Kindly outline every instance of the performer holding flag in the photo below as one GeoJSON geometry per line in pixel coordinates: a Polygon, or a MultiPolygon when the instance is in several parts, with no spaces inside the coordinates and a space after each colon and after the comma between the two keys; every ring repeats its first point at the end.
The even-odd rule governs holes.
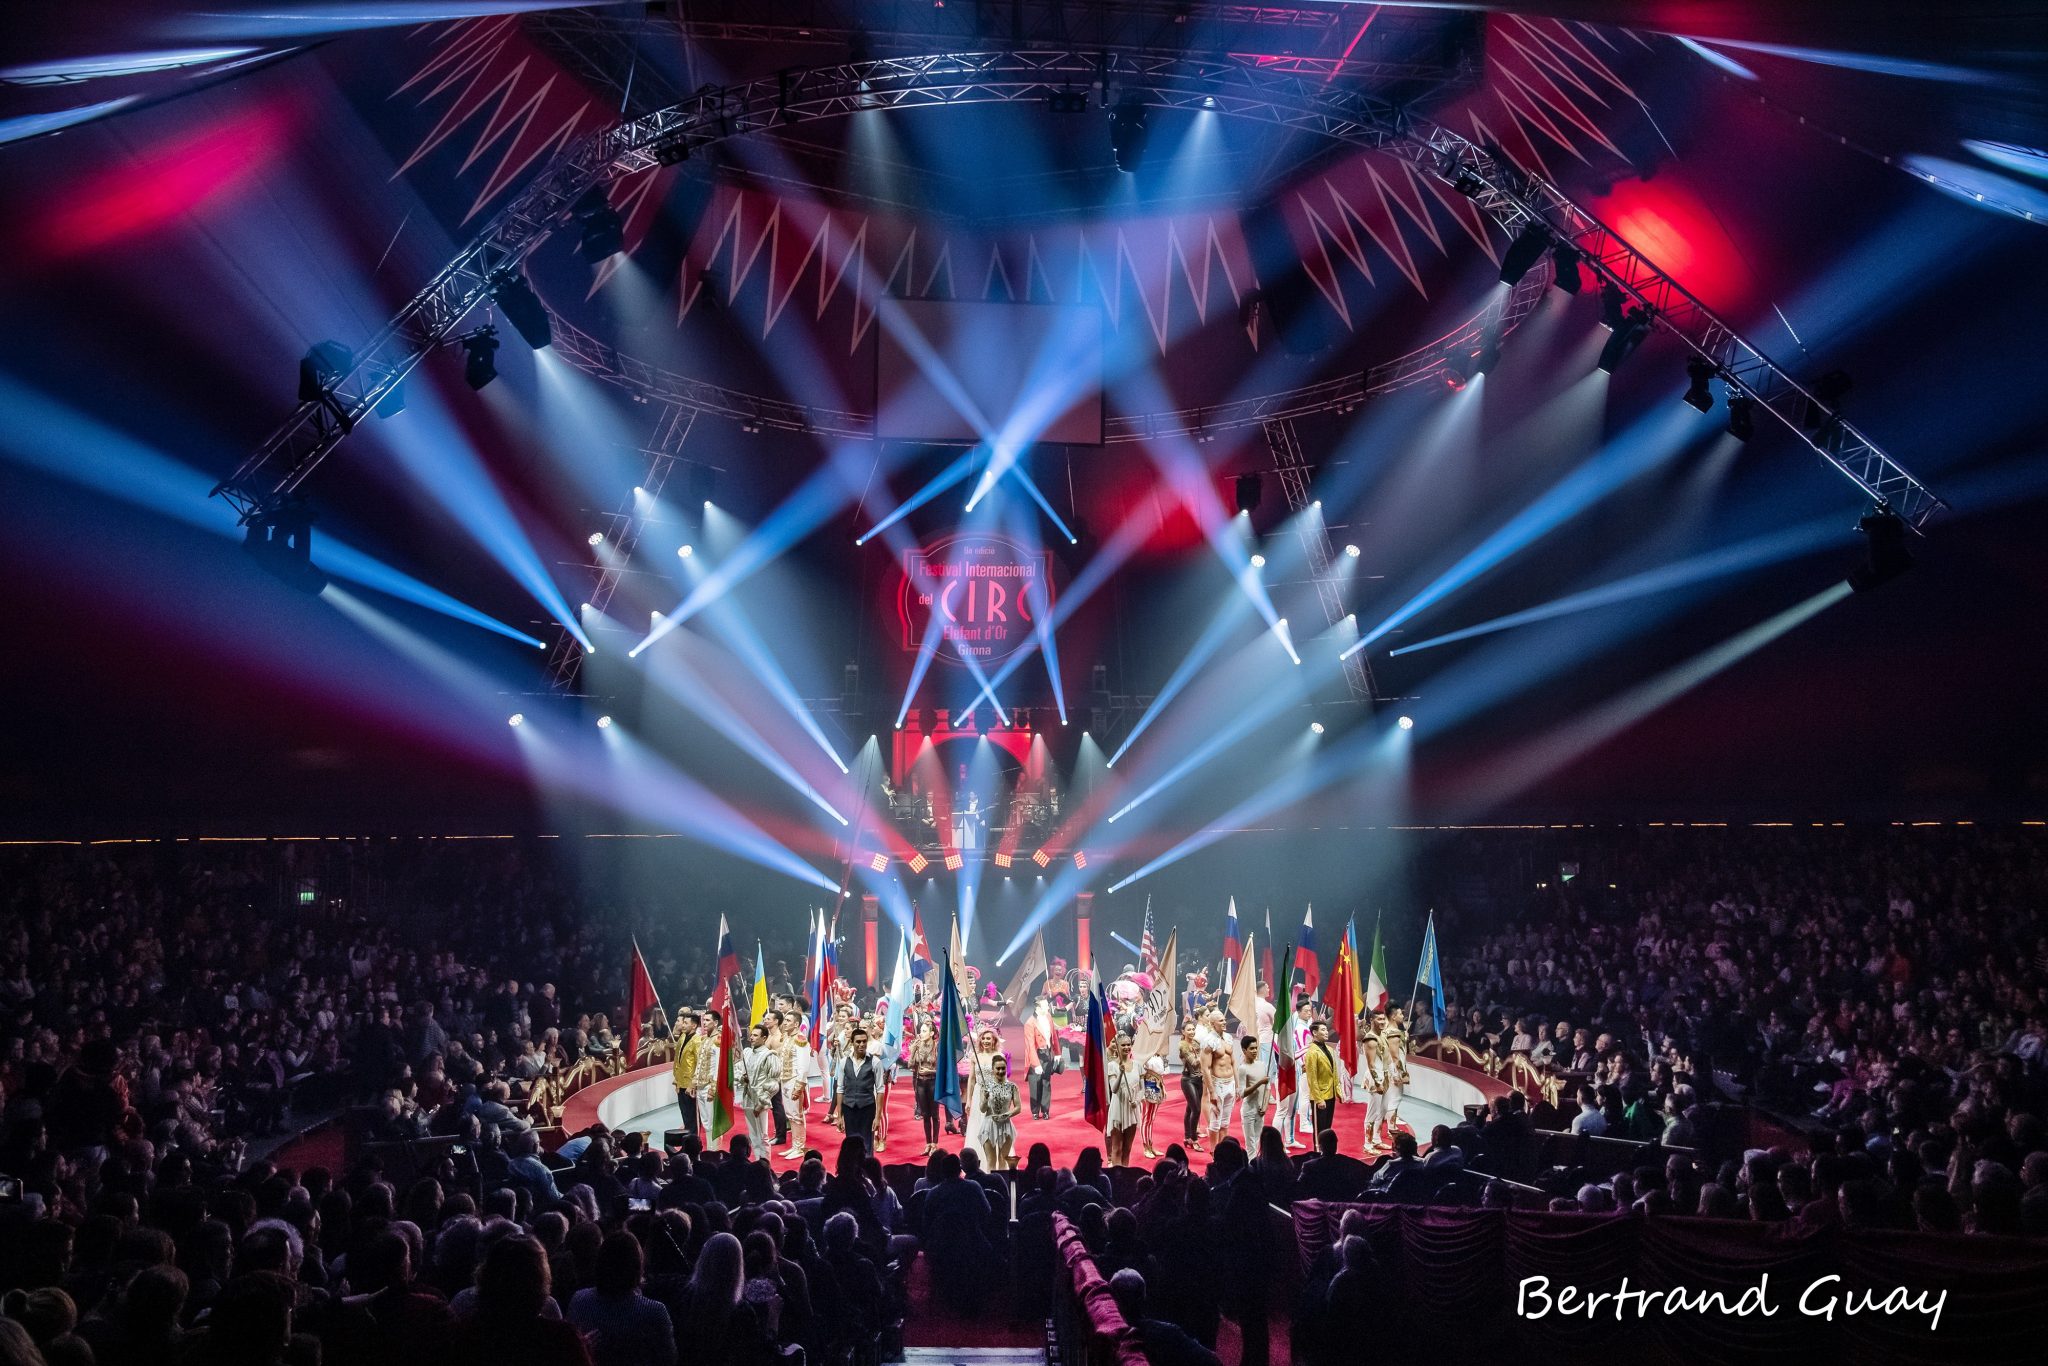
{"type": "MultiPolygon", "coordinates": [[[[1313,1145],[1300,1139],[1305,1130],[1313,1140],[1312,1111],[1303,1076],[1304,1059],[1311,1042],[1310,1025],[1299,1009],[1300,1002],[1296,998],[1297,985],[1290,970],[1288,980],[1280,991],[1274,1028],[1274,1048],[1279,1058],[1274,1090],[1278,1105],[1275,1124],[1289,1150],[1313,1145]]],[[[1290,947],[1286,961],[1293,962],[1294,954],[1290,947]]]]}
{"type": "Polygon", "coordinates": [[[1409,1015],[1413,1016],[1416,996],[1424,985],[1432,990],[1432,1021],[1435,1035],[1439,1038],[1443,1037],[1446,1023],[1444,995],[1437,942],[1434,927],[1434,913],[1431,909],[1419,960],[1415,989],[1411,991],[1409,1015]]]}

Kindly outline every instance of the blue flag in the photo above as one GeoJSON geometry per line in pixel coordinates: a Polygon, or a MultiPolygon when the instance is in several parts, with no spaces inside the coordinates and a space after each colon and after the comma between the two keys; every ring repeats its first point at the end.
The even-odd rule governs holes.
{"type": "Polygon", "coordinates": [[[1432,1013],[1435,1033],[1440,1037],[1444,1035],[1446,1021],[1444,995],[1437,941],[1434,930],[1433,910],[1429,917],[1418,966],[1417,988],[1428,987],[1432,993],[1432,1013]]]}
{"type": "Polygon", "coordinates": [[[940,959],[941,987],[937,1024],[936,1073],[934,1084],[934,1101],[957,1119],[965,1112],[957,1065],[963,1047],[962,1010],[950,959],[949,955],[940,959]]]}
{"type": "Polygon", "coordinates": [[[907,948],[903,940],[899,938],[899,949],[887,1001],[882,1042],[885,1062],[893,1067],[900,1057],[906,1014],[912,998],[912,980],[907,948]]]}

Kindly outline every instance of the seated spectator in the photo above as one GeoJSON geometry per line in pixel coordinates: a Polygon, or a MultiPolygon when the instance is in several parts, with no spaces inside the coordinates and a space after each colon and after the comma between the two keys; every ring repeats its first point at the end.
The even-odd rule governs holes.
{"type": "Polygon", "coordinates": [[[568,1308],[568,1321],[588,1338],[596,1366],[675,1366],[677,1347],[669,1310],[641,1293],[646,1263],[641,1243],[631,1232],[621,1231],[607,1236],[600,1248],[591,1285],[574,1293],[568,1308]]]}

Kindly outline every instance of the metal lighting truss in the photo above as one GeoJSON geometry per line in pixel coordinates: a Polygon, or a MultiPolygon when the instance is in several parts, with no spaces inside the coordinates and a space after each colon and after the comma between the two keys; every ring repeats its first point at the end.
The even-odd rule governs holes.
{"type": "MultiPolygon", "coordinates": [[[[640,485],[652,499],[657,499],[681,458],[681,453],[695,425],[698,409],[673,403],[664,408],[657,418],[653,443],[647,451],[649,466],[640,485]]],[[[597,564],[598,576],[587,602],[598,612],[606,611],[646,524],[631,494],[623,510],[610,515],[606,534],[617,554],[597,564]]],[[[547,680],[550,690],[565,691],[579,672],[584,653],[582,646],[566,628],[558,628],[548,663],[547,680]]]]}
{"type": "Polygon", "coordinates": [[[1602,284],[1613,286],[1645,310],[1651,324],[1666,329],[1717,369],[1730,395],[1750,398],[1879,504],[1917,531],[1946,504],[1915,476],[1819,399],[1621,236],[1547,182],[1524,173],[1490,147],[1482,147],[1447,129],[1417,122],[1406,139],[1388,148],[1465,192],[1477,207],[1513,235],[1534,228],[1572,246],[1602,284]]]}
{"type": "MultiPolygon", "coordinates": [[[[1302,452],[1292,420],[1278,419],[1263,423],[1264,436],[1275,463],[1275,469],[1305,551],[1327,624],[1335,627],[1345,616],[1340,592],[1332,570],[1335,555],[1322,517],[1302,517],[1310,505],[1310,466],[1302,452]]],[[[1342,658],[1347,685],[1354,701],[1368,703],[1378,700],[1362,651],[1345,653],[1342,658]]]]}
{"type": "MultiPolygon", "coordinates": [[[[1026,102],[1098,83],[1104,99],[1167,108],[1203,108],[1404,156],[1471,192],[1480,208],[1512,231],[1534,221],[1571,240],[1597,275],[1650,307],[1652,316],[1720,368],[1732,390],[1754,398],[1865,490],[1917,528],[1941,503],[1919,481],[1837,416],[1810,436],[1800,419],[1820,407],[1805,390],[1622,239],[1546,184],[1526,178],[1490,152],[1421,119],[1381,94],[1221,57],[1060,50],[924,55],[788,71],[728,87],[707,88],[674,105],[589,136],[550,163],[332,380],[320,399],[308,401],[216,490],[248,521],[284,501],[429,351],[453,336],[465,317],[509,279],[589,187],[688,156],[692,150],[748,132],[873,109],[1026,102]]],[[[1111,422],[1111,440],[1242,426],[1344,407],[1375,389],[1375,372],[1234,404],[1111,422]]],[[[871,435],[871,421],[783,404],[767,425],[871,435]]],[[[1440,345],[1402,358],[1406,383],[1441,372],[1448,353],[1440,345]]],[[[663,393],[665,400],[699,408],[689,397],[663,393]]],[[[1381,376],[1380,387],[1400,387],[1396,377],[1381,376]]],[[[731,392],[710,387],[700,393],[722,398],[731,392]]],[[[628,361],[610,360],[621,377],[628,361]]],[[[708,402],[705,411],[734,411],[708,402]]]]}

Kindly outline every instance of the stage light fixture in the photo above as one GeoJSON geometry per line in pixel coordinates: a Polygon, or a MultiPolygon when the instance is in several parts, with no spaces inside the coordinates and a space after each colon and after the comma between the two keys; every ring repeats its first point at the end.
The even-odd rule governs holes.
{"type": "Polygon", "coordinates": [[[959,871],[964,865],[964,857],[958,853],[948,853],[944,859],[944,866],[947,871],[959,871]]]}
{"type": "Polygon", "coordinates": [[[1344,548],[1344,552],[1347,557],[1354,559],[1360,558],[1361,552],[1360,548],[1355,544],[1346,544],[1344,548]]]}
{"type": "Polygon", "coordinates": [[[1262,481],[1260,475],[1254,472],[1246,472],[1236,476],[1234,482],[1235,511],[1248,516],[1258,508],[1262,499],[1262,481]]]}
{"type": "Polygon", "coordinates": [[[694,553],[693,545],[685,544],[680,546],[677,553],[679,558],[687,559],[692,557],[694,553]]]}
{"type": "Polygon", "coordinates": [[[1621,325],[1608,339],[1602,349],[1598,365],[1598,369],[1611,374],[1636,349],[1647,336],[1651,327],[1651,315],[1645,308],[1635,307],[1628,310],[1621,325]]]}
{"type": "Polygon", "coordinates": [[[1553,240],[1550,231],[1540,223],[1531,221],[1511,243],[1503,255],[1499,276],[1500,283],[1512,286],[1518,284],[1542,256],[1553,240]]]}
{"type": "Polygon", "coordinates": [[[922,873],[928,865],[928,861],[921,852],[914,852],[906,864],[914,874],[922,873]]]}
{"type": "Polygon", "coordinates": [[[1318,736],[1325,734],[1325,725],[1320,721],[1313,721],[1309,728],[1312,733],[1318,736]]]}
{"type": "Polygon", "coordinates": [[[311,561],[312,526],[316,515],[304,498],[294,497],[252,515],[246,525],[243,548],[266,571],[291,588],[311,596],[318,596],[328,585],[328,576],[311,561]]]}
{"type": "Polygon", "coordinates": [[[488,325],[475,330],[461,339],[460,344],[465,354],[464,379],[472,390],[480,390],[497,378],[498,373],[494,356],[500,345],[495,328],[488,325]]]}
{"type": "Polygon", "coordinates": [[[1456,169],[1452,182],[1454,190],[1469,199],[1474,199],[1486,189],[1484,181],[1469,167],[1460,165],[1456,169]]]}
{"type": "Polygon", "coordinates": [[[1412,730],[1415,724],[1412,717],[1403,715],[1398,718],[1397,723],[1400,729],[1405,730],[1412,730]]]}
{"type": "Polygon", "coordinates": [[[340,342],[329,340],[314,344],[301,360],[299,367],[298,395],[300,403],[317,403],[331,416],[344,432],[352,430],[353,420],[333,390],[354,367],[354,353],[340,342]]]}
{"type": "Polygon", "coordinates": [[[494,300],[514,329],[531,348],[538,350],[550,347],[552,341],[551,322],[547,311],[523,275],[511,268],[499,273],[493,283],[492,292],[494,300]]]}
{"type": "Polygon", "coordinates": [[[571,214],[581,227],[576,253],[587,263],[595,265],[624,250],[624,228],[622,220],[610,203],[605,185],[594,185],[572,205],[571,214]]]}
{"type": "Polygon", "coordinates": [[[690,153],[687,135],[679,133],[650,144],[649,150],[661,166],[671,167],[688,160],[690,153]]]}
{"type": "Polygon", "coordinates": [[[522,725],[525,719],[522,713],[515,712],[508,717],[508,725],[516,728],[522,725]]]}
{"type": "Polygon", "coordinates": [[[1113,110],[1111,116],[1111,144],[1116,167],[1124,173],[1135,173],[1143,160],[1149,136],[1148,112],[1145,106],[1133,100],[1126,100],[1113,110]]]}
{"type": "Polygon", "coordinates": [[[602,532],[593,532],[588,538],[588,544],[593,548],[601,546],[604,542],[605,538],[602,532]]]}
{"type": "Polygon", "coordinates": [[[1861,592],[1876,588],[1904,574],[1915,563],[1907,545],[1908,530],[1904,522],[1888,507],[1879,505],[1863,516],[1858,523],[1858,530],[1866,537],[1865,562],[1847,577],[1852,590],[1861,592]]]}
{"type": "Polygon", "coordinates": [[[869,865],[872,870],[878,873],[887,871],[889,860],[885,854],[878,852],[870,856],[869,865]]]}
{"type": "Polygon", "coordinates": [[[1047,97],[1047,106],[1052,112],[1062,114],[1081,114],[1086,112],[1089,98],[1088,91],[1063,88],[1047,97]]]}
{"type": "Polygon", "coordinates": [[[613,718],[608,715],[602,715],[596,719],[596,726],[600,729],[609,729],[613,723],[613,718]]]}
{"type": "Polygon", "coordinates": [[[1048,867],[1052,859],[1043,847],[1032,854],[1032,861],[1041,868],[1048,867]]]}
{"type": "Polygon", "coordinates": [[[1085,870],[1088,865],[1088,860],[1085,851],[1081,850],[1077,850],[1073,855],[1073,865],[1078,870],[1085,870]]]}
{"type": "Polygon", "coordinates": [[[1012,868],[1015,859],[1010,853],[998,852],[993,856],[993,861],[998,868],[1007,869],[1012,868]]]}
{"type": "Polygon", "coordinates": [[[1601,324],[1611,332],[1620,330],[1626,321],[1627,298],[1618,286],[1608,284],[1603,286],[1601,293],[1601,324]]]}
{"type": "Polygon", "coordinates": [[[1710,382],[1719,371],[1712,362],[1700,357],[1695,357],[1686,364],[1689,384],[1682,401],[1704,414],[1710,410],[1714,401],[1710,382]]]}
{"type": "Polygon", "coordinates": [[[591,603],[584,602],[579,605],[579,612],[587,614],[593,610],[591,603]]]}
{"type": "Polygon", "coordinates": [[[1261,553],[1253,553],[1249,561],[1252,567],[1257,568],[1264,568],[1266,564],[1266,558],[1261,553]]]}
{"type": "Polygon", "coordinates": [[[1731,392],[1728,398],[1728,433],[1743,442],[1749,441],[1754,433],[1754,401],[1750,396],[1731,392]]]}
{"type": "Polygon", "coordinates": [[[1566,295],[1577,295],[1581,290],[1583,282],[1580,268],[1581,254],[1575,247],[1560,240],[1553,249],[1553,285],[1566,295]]]}

